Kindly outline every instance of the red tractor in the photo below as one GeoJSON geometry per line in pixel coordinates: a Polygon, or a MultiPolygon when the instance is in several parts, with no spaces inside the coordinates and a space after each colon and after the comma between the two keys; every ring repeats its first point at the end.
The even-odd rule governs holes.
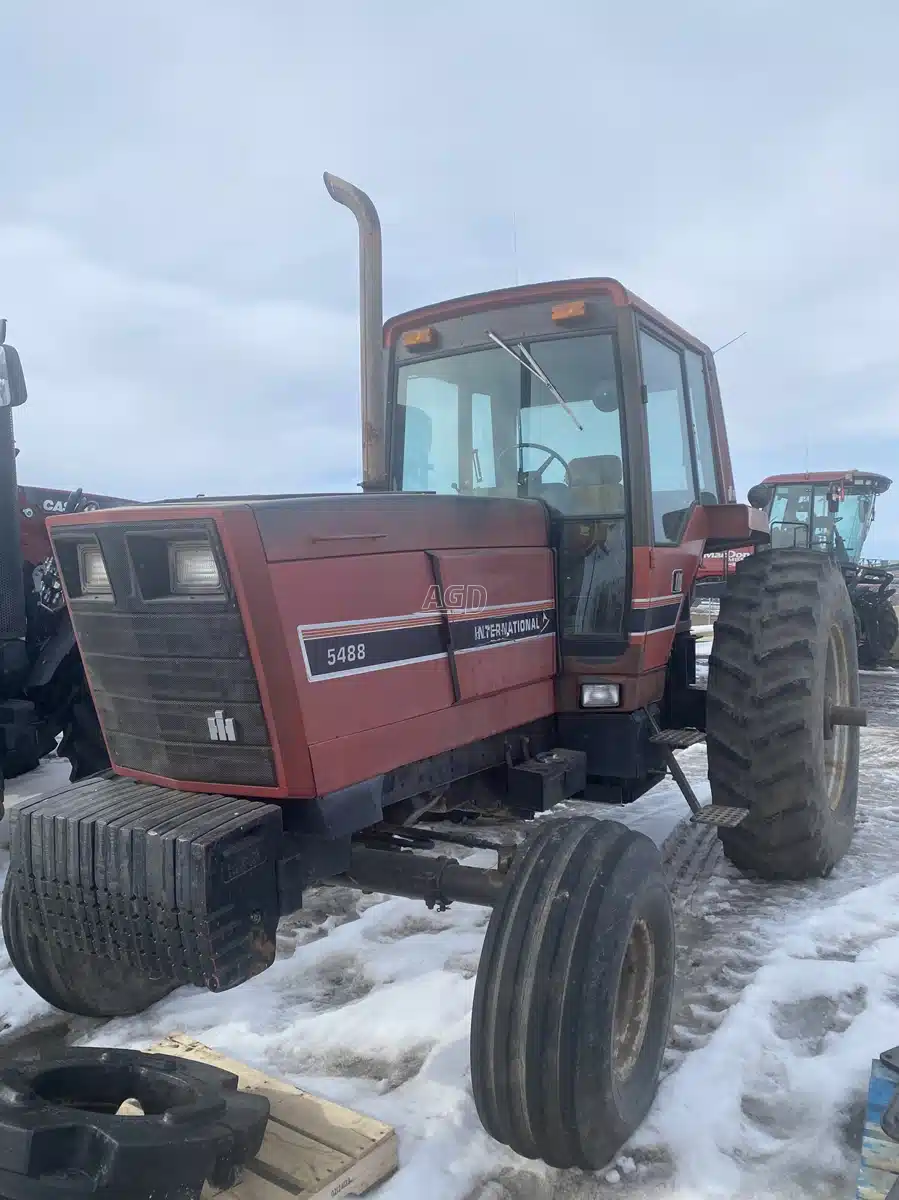
{"type": "Polygon", "coordinates": [[[707,692],[696,686],[688,604],[702,554],[769,541],[766,515],[736,501],[714,363],[710,349],[610,278],[534,284],[442,302],[381,322],[380,226],[372,201],[355,187],[326,174],[330,195],[355,213],[361,230],[363,494],[206,498],[51,518],[51,538],[113,769],[11,813],[11,862],[3,897],[3,935],[16,970],[57,1008],[100,1017],[139,1012],[184,983],[222,992],[260,973],[274,961],[277,921],[302,906],[306,890],[335,883],[447,905],[455,901],[492,908],[475,990],[471,1034],[472,1092],[485,1129],[521,1154],[561,1167],[601,1168],[639,1125],[654,1097],[669,1027],[674,981],[675,924],[659,852],[649,839],[615,821],[550,813],[565,799],[631,801],[672,771],[698,819],[716,824],[730,860],[768,879],[826,876],[850,845],[857,799],[860,700],[852,608],[840,570],[820,553],[770,550],[739,563],[717,624],[707,692]],[[494,845],[460,820],[501,811],[538,819],[518,852],[502,854],[496,869],[474,868],[432,849],[494,845]],[[673,754],[707,735],[713,804],[701,809],[673,754]]]}
{"type": "Polygon", "coordinates": [[[55,513],[96,510],[127,502],[110,497],[17,485],[12,410],[28,398],[18,352],[5,344],[6,322],[0,320],[0,810],[2,814],[3,781],[31,770],[58,745],[59,754],[70,761],[72,782],[108,767],[109,761],[84,674],[46,526],[47,517],[55,513]]]}
{"type": "Polygon", "coordinates": [[[770,520],[772,545],[776,547],[812,549],[832,555],[843,570],[855,614],[859,662],[863,668],[876,668],[890,661],[899,633],[899,621],[894,606],[894,574],[882,567],[865,564],[860,560],[864,544],[876,514],[876,499],[889,489],[892,481],[883,474],[854,470],[771,475],[749,491],[750,503],[766,512],[770,520]]]}

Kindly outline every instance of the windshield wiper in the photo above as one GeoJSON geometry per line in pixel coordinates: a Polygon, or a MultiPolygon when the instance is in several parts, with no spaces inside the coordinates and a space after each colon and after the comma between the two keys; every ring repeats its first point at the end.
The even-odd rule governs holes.
{"type": "Polygon", "coordinates": [[[569,406],[543,369],[526,348],[519,342],[516,350],[492,331],[486,330],[488,338],[512,357],[535,377],[544,384],[556,400],[576,425],[579,430],[583,431],[583,427],[569,406]]]}

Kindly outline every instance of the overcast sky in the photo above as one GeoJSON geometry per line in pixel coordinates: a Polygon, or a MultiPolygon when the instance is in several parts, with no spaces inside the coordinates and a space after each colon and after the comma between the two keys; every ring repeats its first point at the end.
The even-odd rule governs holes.
{"type": "Polygon", "coordinates": [[[352,216],[329,199],[320,178],[327,169],[364,186],[380,208],[385,244],[385,313],[510,282],[611,274],[714,347],[746,331],[718,360],[739,493],[772,471],[856,467],[881,471],[898,481],[880,507],[868,552],[899,553],[899,3],[861,0],[848,7],[826,0],[648,0],[630,5],[594,0],[314,0],[189,0],[17,0],[3,12],[4,155],[0,186],[0,309],[25,366],[30,402],[16,414],[20,480],[150,499],[175,493],[353,489],[359,477],[356,231],[352,216]]]}

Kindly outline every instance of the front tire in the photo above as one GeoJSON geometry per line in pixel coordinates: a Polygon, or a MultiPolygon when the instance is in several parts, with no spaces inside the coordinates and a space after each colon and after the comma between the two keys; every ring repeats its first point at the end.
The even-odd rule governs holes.
{"type": "Polygon", "coordinates": [[[507,888],[492,914],[477,975],[471,1030],[472,1087],[480,1120],[490,1135],[523,1156],[561,1168],[599,1169],[609,1163],[646,1116],[655,1095],[669,1028],[674,978],[675,938],[673,912],[659,853],[649,838],[616,823],[582,818],[546,821],[512,863],[507,888]]]}
{"type": "Polygon", "coordinates": [[[737,868],[771,879],[802,879],[827,876],[849,848],[853,835],[858,793],[859,729],[842,725],[828,730],[827,705],[859,706],[859,681],[855,617],[842,572],[830,558],[812,550],[766,550],[744,559],[738,565],[716,623],[708,677],[707,708],[708,765],[713,804],[747,808],[750,814],[737,828],[719,827],[724,853],[737,868]]]}
{"type": "Polygon", "coordinates": [[[8,871],[4,885],[2,899],[2,932],[12,965],[27,985],[53,1007],[70,1014],[94,1018],[124,1017],[139,1014],[169,994],[177,986],[172,979],[150,976],[133,967],[120,964],[98,955],[82,954],[58,947],[53,948],[30,927],[22,907],[12,871],[8,871]]]}

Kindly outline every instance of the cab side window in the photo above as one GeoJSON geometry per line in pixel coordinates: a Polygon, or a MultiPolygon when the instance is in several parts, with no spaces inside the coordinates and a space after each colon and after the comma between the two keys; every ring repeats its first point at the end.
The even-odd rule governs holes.
{"type": "Polygon", "coordinates": [[[654,537],[655,545],[675,545],[679,543],[689,518],[689,510],[698,499],[693,469],[687,407],[685,400],[681,353],[641,328],[640,349],[645,390],[645,406],[649,449],[654,537]]]}
{"type": "Polygon", "coordinates": [[[409,378],[404,404],[404,446],[403,453],[404,475],[404,490],[434,491],[442,495],[459,491],[460,462],[459,447],[459,389],[451,383],[423,376],[409,378]]]}
{"type": "Polygon", "coordinates": [[[694,441],[696,452],[698,480],[701,498],[704,503],[720,502],[721,497],[717,481],[708,395],[703,361],[700,355],[686,348],[684,354],[694,441]]]}

